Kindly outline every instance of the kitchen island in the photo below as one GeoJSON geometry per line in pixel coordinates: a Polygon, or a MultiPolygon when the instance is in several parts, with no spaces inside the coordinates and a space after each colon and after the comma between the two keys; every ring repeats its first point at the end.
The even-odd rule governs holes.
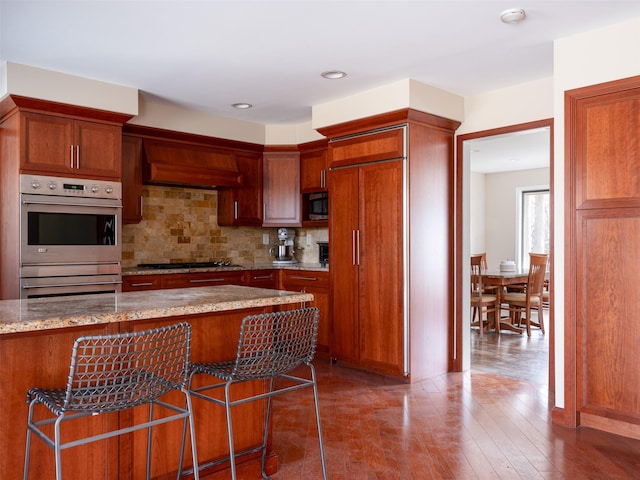
{"type": "MultiPolygon", "coordinates": [[[[314,298],[312,294],[230,285],[224,286],[21,300],[0,300],[0,396],[3,400],[3,418],[0,436],[0,478],[22,478],[27,411],[26,393],[30,387],[58,388],[66,386],[72,343],[79,336],[139,331],[187,320],[192,326],[191,360],[195,362],[218,361],[235,357],[240,323],[245,315],[295,307],[314,298]]],[[[146,441],[144,431],[62,451],[64,478],[119,479],[133,480],[144,477],[146,441]]],[[[225,409],[194,399],[199,464],[217,461],[227,455],[225,409]]],[[[181,434],[180,422],[154,427],[152,473],[154,479],[175,478],[181,434]]],[[[260,444],[264,405],[260,402],[253,402],[235,408],[233,413],[236,430],[236,448],[241,450],[260,444]]],[[[146,407],[139,407],[130,413],[101,415],[78,420],[76,434],[83,435],[98,433],[108,425],[127,425],[135,418],[147,416],[146,407]]],[[[34,439],[31,448],[30,479],[55,478],[53,452],[38,439],[34,439]]],[[[259,477],[259,458],[247,456],[239,466],[239,472],[256,472],[247,478],[259,477]]],[[[237,386],[241,394],[261,392],[265,386],[262,381],[237,386]]],[[[274,453],[269,451],[268,471],[274,472],[278,464],[274,453]]],[[[228,468],[228,463],[224,462],[207,469],[211,471],[228,468]]]]}

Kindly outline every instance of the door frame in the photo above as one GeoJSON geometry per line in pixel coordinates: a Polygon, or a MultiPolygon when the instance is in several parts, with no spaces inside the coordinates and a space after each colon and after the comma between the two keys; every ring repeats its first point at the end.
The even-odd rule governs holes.
{"type": "Polygon", "coordinates": [[[464,332],[465,322],[464,312],[466,308],[464,298],[465,287],[469,283],[464,281],[465,276],[464,240],[465,222],[463,204],[465,183],[465,175],[469,175],[464,166],[464,153],[463,146],[465,141],[539,128],[550,127],[549,155],[550,177],[549,181],[551,210],[550,231],[551,244],[550,249],[550,301],[548,326],[549,344],[549,358],[548,389],[551,400],[554,396],[555,380],[555,335],[553,282],[554,236],[553,220],[554,202],[554,162],[553,158],[554,132],[554,122],[553,118],[546,119],[465,134],[456,136],[455,186],[455,226],[454,245],[455,279],[454,283],[455,295],[453,336],[450,340],[450,371],[463,371],[464,332]]]}

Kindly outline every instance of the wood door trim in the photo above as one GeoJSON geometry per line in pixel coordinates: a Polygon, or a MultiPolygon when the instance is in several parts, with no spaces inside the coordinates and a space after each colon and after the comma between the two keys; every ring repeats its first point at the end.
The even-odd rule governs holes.
{"type": "MultiPolygon", "coordinates": [[[[550,234],[551,238],[550,261],[550,277],[553,278],[554,268],[553,261],[554,253],[553,240],[554,236],[553,219],[554,189],[554,148],[554,118],[540,120],[475,132],[456,136],[455,207],[455,226],[456,232],[454,241],[455,255],[455,290],[456,294],[454,325],[455,335],[450,340],[452,354],[449,367],[449,371],[462,371],[462,358],[460,353],[463,347],[463,327],[462,322],[464,305],[462,304],[463,262],[462,252],[463,240],[461,233],[463,229],[463,213],[462,206],[463,184],[463,143],[469,140],[539,128],[550,127],[550,199],[551,205],[550,234]]],[[[555,395],[555,348],[555,326],[553,308],[549,308],[548,332],[549,336],[549,399],[553,402],[555,395]]],[[[549,299],[552,306],[554,301],[553,286],[553,281],[549,299]]]]}

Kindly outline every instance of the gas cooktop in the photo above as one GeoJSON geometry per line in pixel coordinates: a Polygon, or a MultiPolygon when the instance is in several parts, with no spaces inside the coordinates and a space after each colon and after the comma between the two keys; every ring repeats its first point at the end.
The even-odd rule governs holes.
{"type": "Polygon", "coordinates": [[[138,264],[138,268],[163,269],[197,268],[225,267],[236,267],[240,266],[227,261],[209,261],[205,262],[195,262],[173,263],[158,263],[138,264]]]}

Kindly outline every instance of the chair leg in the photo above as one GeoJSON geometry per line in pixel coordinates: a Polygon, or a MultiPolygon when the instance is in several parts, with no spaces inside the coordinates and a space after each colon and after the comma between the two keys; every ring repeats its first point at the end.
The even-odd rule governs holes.
{"type": "Polygon", "coordinates": [[[327,480],[327,476],[325,458],[321,424],[320,415],[318,395],[316,378],[315,369],[310,362],[308,365],[311,371],[313,393],[314,397],[315,410],[316,416],[319,445],[320,458],[321,460],[323,475],[323,479],[327,480]]]}
{"type": "Polygon", "coordinates": [[[230,465],[231,473],[232,480],[236,480],[235,453],[233,437],[233,430],[231,413],[230,398],[230,387],[231,381],[227,381],[225,385],[225,406],[227,421],[228,438],[229,448],[230,465]]]}
{"type": "MultiPolygon", "coordinates": [[[[150,480],[151,451],[152,445],[152,428],[150,425],[147,429],[147,447],[146,470],[146,480],[150,480]]],[[[154,405],[152,401],[149,405],[149,413],[148,420],[150,423],[153,419],[153,407],[154,405]]]]}
{"type": "MultiPolygon", "coordinates": [[[[193,468],[194,480],[199,480],[199,466],[198,461],[196,441],[195,434],[195,422],[192,405],[191,397],[188,391],[184,390],[185,395],[186,399],[187,408],[190,413],[189,418],[189,423],[191,443],[193,468]]],[[[183,445],[182,450],[185,449],[183,445]]]]}
{"type": "MultiPolygon", "coordinates": [[[[269,480],[269,478],[265,471],[266,463],[266,457],[268,434],[268,428],[271,412],[272,402],[272,398],[270,395],[267,399],[267,406],[265,414],[265,422],[263,428],[263,441],[261,447],[262,454],[261,465],[261,472],[263,479],[269,480]]],[[[274,377],[271,377],[269,384],[269,393],[273,392],[274,381],[274,377]]]]}
{"type": "Polygon", "coordinates": [[[29,405],[28,418],[27,424],[26,439],[25,457],[24,464],[23,476],[23,480],[28,480],[29,465],[30,459],[30,447],[32,432],[30,426],[32,422],[34,405],[35,401],[36,400],[32,400],[29,405]]]}
{"type": "Polygon", "coordinates": [[[60,427],[60,423],[64,417],[64,414],[61,414],[56,420],[54,424],[54,436],[55,440],[54,447],[55,460],[56,476],[56,480],[62,480],[61,454],[61,447],[60,449],[61,442],[60,427]]]}

